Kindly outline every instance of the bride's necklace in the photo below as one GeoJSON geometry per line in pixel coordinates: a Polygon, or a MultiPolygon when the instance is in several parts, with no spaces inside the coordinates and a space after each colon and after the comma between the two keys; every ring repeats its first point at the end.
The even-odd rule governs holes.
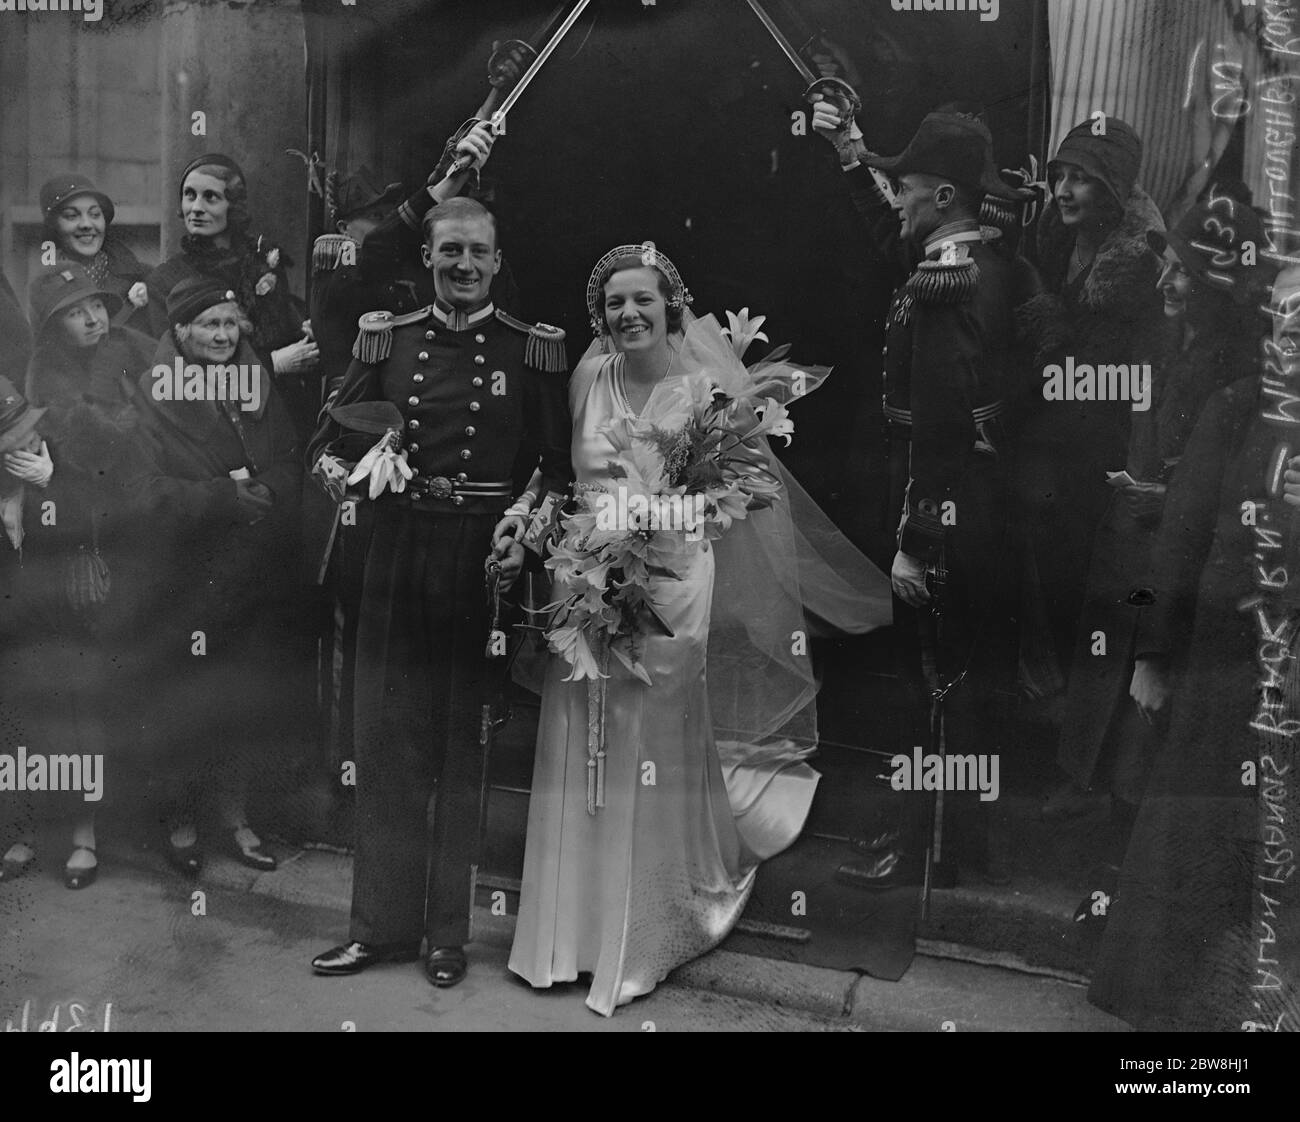
{"type": "Polygon", "coordinates": [[[651,386],[639,410],[633,409],[628,391],[625,374],[626,362],[626,355],[622,355],[622,361],[618,364],[617,373],[619,391],[624,406],[629,414],[634,418],[639,419],[655,390],[664,382],[672,371],[676,356],[676,349],[671,349],[670,360],[663,375],[651,386]]]}

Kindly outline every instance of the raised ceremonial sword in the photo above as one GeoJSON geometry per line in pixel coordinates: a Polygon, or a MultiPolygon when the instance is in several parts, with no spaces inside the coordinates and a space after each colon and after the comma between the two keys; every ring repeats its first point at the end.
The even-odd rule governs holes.
{"type": "MultiPolygon", "coordinates": [[[[862,107],[861,98],[848,82],[835,76],[817,76],[807,65],[758,0],[747,0],[749,6],[790,63],[808,84],[804,94],[805,101],[811,105],[822,98],[836,105],[846,122],[852,121],[862,107]]],[[[886,176],[875,168],[869,168],[872,177],[886,201],[892,206],[895,194],[886,176]]]]}
{"type": "MultiPolygon", "coordinates": [[[[592,0],[578,0],[569,14],[541,51],[536,54],[527,70],[489,119],[494,135],[501,136],[505,131],[506,117],[511,109],[545,64],[592,0]]],[[[473,157],[463,156],[453,164],[449,174],[454,174],[468,169],[473,162],[473,157]]],[[[463,136],[473,125],[478,123],[478,119],[471,119],[458,130],[457,137],[463,136]]]]}

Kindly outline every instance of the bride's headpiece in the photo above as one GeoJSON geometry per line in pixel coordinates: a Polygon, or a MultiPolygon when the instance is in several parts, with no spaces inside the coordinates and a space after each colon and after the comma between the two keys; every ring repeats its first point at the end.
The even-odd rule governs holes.
{"type": "Polygon", "coordinates": [[[656,248],[653,242],[647,241],[637,245],[628,244],[616,247],[602,256],[593,269],[587,287],[587,302],[593,333],[599,336],[605,333],[605,321],[601,310],[603,286],[608,278],[607,271],[616,261],[639,257],[643,265],[656,270],[667,279],[671,290],[666,304],[670,309],[683,310],[694,301],[676,268],[668,257],[656,248]]]}

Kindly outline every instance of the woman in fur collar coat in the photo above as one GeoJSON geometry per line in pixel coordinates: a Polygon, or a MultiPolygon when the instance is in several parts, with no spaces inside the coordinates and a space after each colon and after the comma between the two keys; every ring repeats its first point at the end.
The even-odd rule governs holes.
{"type": "Polygon", "coordinates": [[[1131,365],[1149,361],[1153,335],[1162,318],[1162,302],[1156,288],[1160,262],[1147,243],[1147,231],[1165,228],[1159,210],[1136,181],[1142,153],[1142,142],[1126,123],[1109,117],[1104,136],[1093,136],[1093,121],[1079,125],[1066,136],[1048,170],[1053,192],[1037,230],[1038,264],[1046,291],[1028,301],[1017,313],[1022,333],[1033,346],[1034,360],[1022,395],[1017,490],[1026,532],[1025,593],[1031,598],[1024,617],[1045,620],[1047,634],[1021,648],[1048,651],[1044,663],[1032,669],[1044,695],[1062,687],[1083,597],[1092,538],[1111,495],[1105,472],[1123,469],[1133,402],[1070,399],[1052,400],[1047,367],[1054,364],[1066,369],[1107,364],[1131,365]]]}

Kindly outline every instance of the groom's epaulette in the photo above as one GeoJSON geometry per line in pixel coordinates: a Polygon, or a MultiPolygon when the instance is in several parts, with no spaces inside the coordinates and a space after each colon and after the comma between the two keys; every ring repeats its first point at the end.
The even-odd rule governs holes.
{"type": "Polygon", "coordinates": [[[367,364],[377,364],[389,358],[392,346],[392,332],[394,328],[417,323],[430,316],[433,307],[428,306],[400,316],[383,310],[366,313],[358,320],[358,332],[353,349],[353,357],[367,364]]]}
{"type": "Polygon", "coordinates": [[[537,370],[548,373],[565,373],[568,369],[567,355],[564,343],[567,334],[561,329],[544,323],[529,324],[514,317],[498,308],[495,313],[497,320],[528,336],[525,354],[525,364],[537,370]]]}

